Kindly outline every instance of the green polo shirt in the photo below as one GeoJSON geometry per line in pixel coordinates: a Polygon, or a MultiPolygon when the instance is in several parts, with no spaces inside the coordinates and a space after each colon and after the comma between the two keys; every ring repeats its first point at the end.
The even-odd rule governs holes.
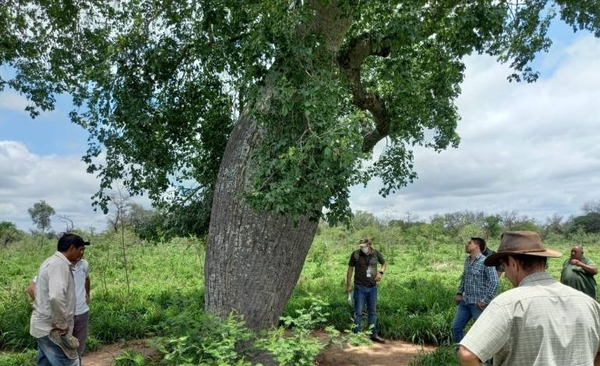
{"type": "MultiPolygon", "coordinates": [[[[576,289],[587,294],[596,300],[596,290],[597,286],[596,281],[593,275],[587,272],[579,266],[570,264],[570,258],[569,258],[564,262],[560,281],[564,284],[576,289]]],[[[596,265],[593,261],[585,257],[580,261],[587,265],[596,265]]]]}

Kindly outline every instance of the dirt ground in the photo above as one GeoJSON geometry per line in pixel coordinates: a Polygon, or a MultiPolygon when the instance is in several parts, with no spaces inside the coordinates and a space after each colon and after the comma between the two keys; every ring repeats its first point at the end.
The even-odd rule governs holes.
{"type": "Polygon", "coordinates": [[[372,347],[365,346],[357,347],[347,345],[342,349],[335,347],[327,348],[318,356],[316,365],[323,366],[406,366],[417,357],[425,353],[434,351],[435,347],[424,347],[400,341],[387,341],[386,344],[382,344],[374,343],[372,347]]]}
{"type": "MultiPolygon", "coordinates": [[[[373,346],[363,346],[357,347],[346,345],[343,349],[336,346],[325,349],[318,357],[315,365],[322,366],[406,366],[417,357],[425,353],[433,351],[435,347],[420,346],[400,341],[388,341],[384,344],[373,344],[373,346]]],[[[139,340],[123,344],[109,345],[104,347],[98,351],[85,354],[82,361],[82,366],[111,366],[114,359],[125,349],[139,351],[147,355],[155,355],[156,351],[147,346],[147,341],[139,340]]]]}

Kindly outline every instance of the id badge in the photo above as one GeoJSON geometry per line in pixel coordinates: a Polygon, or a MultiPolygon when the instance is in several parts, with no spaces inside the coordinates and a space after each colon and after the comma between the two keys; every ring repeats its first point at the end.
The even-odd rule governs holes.
{"type": "Polygon", "coordinates": [[[371,275],[371,271],[369,267],[366,272],[366,274],[367,278],[371,278],[372,277],[371,275]]]}

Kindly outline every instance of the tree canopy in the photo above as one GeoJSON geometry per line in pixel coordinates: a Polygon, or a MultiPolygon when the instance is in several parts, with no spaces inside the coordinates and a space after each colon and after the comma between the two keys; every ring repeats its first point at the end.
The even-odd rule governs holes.
{"type": "Polygon", "coordinates": [[[454,101],[459,94],[464,68],[462,57],[472,52],[487,53],[514,67],[510,79],[532,81],[539,75],[528,66],[536,53],[547,49],[551,43],[546,33],[551,20],[558,15],[576,29],[586,29],[599,34],[598,6],[589,1],[474,1],[470,0],[412,1],[204,1],[200,2],[135,0],[125,2],[9,0],[0,5],[1,62],[17,69],[16,77],[0,81],[0,88],[11,87],[29,97],[31,115],[53,108],[56,96],[64,92],[73,96],[72,120],[90,131],[89,149],[84,158],[90,171],[103,179],[96,201],[106,207],[106,189],[119,178],[134,195],[146,190],[157,203],[166,197],[172,202],[211,200],[210,193],[233,122],[244,110],[265,127],[260,148],[252,155],[256,173],[245,199],[257,208],[300,214],[312,211],[317,216],[323,204],[334,220],[349,215],[347,187],[380,176],[384,185],[380,193],[386,196],[414,179],[411,146],[424,145],[440,150],[460,142],[455,130],[458,117],[454,101]],[[382,153],[372,165],[363,164],[380,140],[387,139],[382,153]]]}
{"type": "Polygon", "coordinates": [[[48,204],[43,200],[41,200],[28,209],[28,212],[33,222],[42,233],[42,234],[51,227],[51,216],[55,214],[55,210],[48,204]]]}

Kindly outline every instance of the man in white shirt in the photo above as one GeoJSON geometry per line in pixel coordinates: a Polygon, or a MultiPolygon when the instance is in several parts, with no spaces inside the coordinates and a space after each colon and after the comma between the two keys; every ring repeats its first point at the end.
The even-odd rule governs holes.
{"type": "MultiPolygon", "coordinates": [[[[75,284],[76,298],[76,303],[73,329],[72,333],[79,341],[78,353],[80,361],[84,350],[87,338],[89,321],[90,282],[89,275],[90,270],[89,264],[85,259],[82,258],[73,264],[72,269],[75,284]]],[[[35,276],[29,285],[26,291],[33,301],[35,298],[35,291],[37,276],[35,276]]]]}
{"type": "Polygon", "coordinates": [[[43,262],[39,269],[37,276],[34,297],[34,307],[30,324],[30,334],[37,339],[38,347],[37,366],[80,366],[79,357],[77,351],[77,342],[71,342],[76,304],[75,283],[72,271],[72,263],[76,262],[82,258],[85,250],[85,245],[90,244],[76,234],[65,234],[58,240],[57,251],[43,262]]]}
{"type": "Polygon", "coordinates": [[[90,283],[89,274],[90,270],[89,263],[84,259],[79,259],[73,266],[72,272],[74,277],[76,294],[76,307],[75,309],[73,334],[79,341],[79,345],[78,352],[80,360],[85,347],[85,343],[87,339],[89,319],[90,283]]]}

